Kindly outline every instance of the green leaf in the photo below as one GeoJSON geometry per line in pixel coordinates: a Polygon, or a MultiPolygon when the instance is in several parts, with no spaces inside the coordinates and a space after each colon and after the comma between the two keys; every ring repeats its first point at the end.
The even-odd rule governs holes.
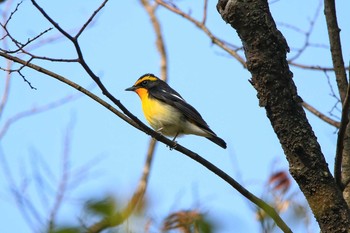
{"type": "Polygon", "coordinates": [[[109,216],[113,215],[116,211],[117,207],[117,203],[115,199],[111,197],[107,197],[101,200],[91,200],[86,202],[86,209],[93,214],[95,214],[101,216],[109,216]]]}

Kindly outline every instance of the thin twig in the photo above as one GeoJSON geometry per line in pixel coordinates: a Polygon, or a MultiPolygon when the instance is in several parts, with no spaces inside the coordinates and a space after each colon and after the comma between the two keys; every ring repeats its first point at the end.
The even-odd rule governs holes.
{"type": "MultiPolygon", "coordinates": [[[[15,13],[18,11],[19,7],[23,2],[24,1],[20,1],[19,4],[18,2],[14,10],[10,13],[9,17],[7,17],[7,19],[4,24],[5,28],[10,21],[15,13]]],[[[9,7],[12,3],[12,1],[8,1],[8,3],[6,9],[4,11],[6,15],[7,10],[9,10],[9,7]]]]}
{"type": "MultiPolygon", "coordinates": [[[[334,67],[325,67],[310,65],[301,64],[290,61],[288,63],[293,66],[304,69],[313,70],[324,71],[322,72],[330,71],[334,71],[334,67]]],[[[349,67],[345,67],[346,70],[349,70],[349,67]]]]}
{"type": "Polygon", "coordinates": [[[340,122],[334,120],[322,113],[304,101],[302,104],[304,108],[308,110],[315,115],[327,123],[337,128],[341,127],[340,126],[340,122]]]}
{"type": "Polygon", "coordinates": [[[204,6],[203,13],[202,24],[205,25],[207,17],[207,12],[208,4],[208,0],[204,0],[204,6]]]}
{"type": "Polygon", "coordinates": [[[4,30],[6,32],[6,36],[10,38],[12,41],[17,47],[17,49],[13,50],[4,50],[0,48],[1,52],[2,51],[10,54],[11,53],[25,52],[24,49],[24,48],[30,44],[34,41],[41,37],[45,34],[52,30],[52,28],[49,28],[43,31],[37,35],[32,38],[28,39],[27,42],[23,43],[20,42],[13,37],[12,36],[9,32],[6,26],[0,23],[0,25],[4,30]]]}
{"type": "MultiPolygon", "coordinates": [[[[310,46],[310,37],[312,32],[314,28],[315,23],[322,8],[322,2],[320,1],[318,6],[313,17],[310,21],[308,30],[305,32],[304,32],[296,27],[294,26],[288,25],[286,26],[292,28],[295,30],[303,34],[304,34],[305,38],[304,39],[304,43],[300,49],[298,49],[296,53],[292,58],[288,59],[289,62],[291,62],[295,60],[300,57],[305,50],[310,46]]],[[[285,25],[287,24],[283,24],[281,25],[285,25]]]]}
{"type": "Polygon", "coordinates": [[[77,39],[92,21],[95,17],[106,4],[108,1],[109,0],[104,0],[104,1],[93,13],[90,17],[81,28],[78,32],[74,38],[77,39]]]}

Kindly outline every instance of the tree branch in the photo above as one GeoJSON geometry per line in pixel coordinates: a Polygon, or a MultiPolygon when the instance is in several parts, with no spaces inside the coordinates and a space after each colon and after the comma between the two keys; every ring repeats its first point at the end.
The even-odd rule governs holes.
{"type": "MultiPolygon", "coordinates": [[[[332,58],[333,64],[335,70],[336,80],[340,97],[342,104],[342,110],[341,125],[338,133],[334,172],[336,181],[339,187],[343,190],[350,177],[350,169],[346,168],[345,170],[341,168],[348,165],[343,165],[343,159],[349,162],[350,158],[350,148],[348,136],[346,136],[346,132],[348,127],[349,119],[349,89],[342,52],[340,36],[340,29],[338,25],[336,13],[335,0],[324,0],[324,11],[326,19],[329,38],[332,58]],[[345,180],[343,182],[342,178],[343,176],[345,180]]],[[[347,194],[347,202],[350,207],[350,194],[347,194]]]]}
{"type": "Polygon", "coordinates": [[[318,17],[320,10],[321,12],[322,5],[321,1],[320,1],[315,13],[313,17],[310,21],[309,24],[309,28],[306,32],[302,32],[301,30],[298,31],[303,33],[305,37],[304,39],[304,43],[300,49],[298,49],[296,53],[293,57],[289,59],[289,62],[291,62],[295,60],[300,57],[303,52],[310,46],[310,37],[312,32],[314,28],[315,23],[318,17]]]}
{"type": "MultiPolygon", "coordinates": [[[[296,63],[292,61],[287,62],[291,65],[302,69],[315,70],[326,72],[327,71],[333,71],[335,70],[334,67],[324,67],[312,65],[308,65],[296,63]]],[[[346,70],[349,70],[349,67],[346,67],[346,70]]]]}
{"type": "Polygon", "coordinates": [[[332,58],[333,64],[335,71],[336,79],[339,91],[340,98],[342,103],[344,103],[347,90],[348,82],[346,76],[345,68],[344,63],[341,46],[340,35],[339,36],[340,30],[338,26],[336,13],[335,2],[334,0],[324,0],[324,12],[326,19],[329,38],[330,43],[330,47],[332,58]]]}
{"type": "Polygon", "coordinates": [[[338,122],[330,118],[319,111],[304,101],[303,100],[302,106],[303,104],[303,107],[312,113],[316,116],[318,117],[329,124],[337,128],[340,128],[340,122],[338,122]]]}
{"type": "Polygon", "coordinates": [[[88,26],[92,21],[94,18],[106,4],[108,1],[109,0],[104,0],[101,5],[97,8],[86,22],[81,28],[78,32],[74,38],[77,39],[88,26]]]}

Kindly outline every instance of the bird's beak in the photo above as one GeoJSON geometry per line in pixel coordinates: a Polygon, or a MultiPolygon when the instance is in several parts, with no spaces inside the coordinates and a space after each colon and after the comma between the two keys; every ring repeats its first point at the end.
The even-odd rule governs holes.
{"type": "Polygon", "coordinates": [[[126,88],[125,91],[135,91],[136,90],[135,86],[131,86],[133,87],[126,88]]]}

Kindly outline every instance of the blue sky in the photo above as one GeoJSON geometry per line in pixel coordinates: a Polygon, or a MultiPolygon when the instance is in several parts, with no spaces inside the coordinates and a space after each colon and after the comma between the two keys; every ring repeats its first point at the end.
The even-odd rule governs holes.
{"type": "MultiPolygon", "coordinates": [[[[179,16],[160,8],[157,13],[160,19],[169,60],[169,84],[200,112],[212,129],[227,142],[228,148],[224,150],[206,139],[192,135],[179,138],[178,142],[204,157],[244,184],[247,189],[259,196],[271,171],[288,168],[283,152],[263,109],[259,107],[256,92],[248,81],[251,75],[236,61],[215,45],[196,27],[179,16]]],[[[58,217],[58,222],[71,222],[81,213],[75,207],[84,200],[110,194],[127,198],[132,194],[140,177],[150,137],[132,127],[87,97],[81,97],[76,100],[49,111],[25,118],[12,126],[0,143],[2,156],[6,157],[17,184],[26,179],[25,192],[34,202],[44,217],[50,202],[45,207],[36,192],[33,164],[40,164],[38,157],[42,157],[56,176],[60,175],[62,149],[67,126],[72,128],[69,163],[73,170],[95,159],[99,161],[91,167],[91,174],[69,194],[68,203],[64,205],[58,217]]],[[[97,17],[94,25],[81,35],[80,42],[85,58],[94,72],[99,75],[108,90],[145,123],[137,94],[123,91],[145,73],[159,74],[159,57],[155,45],[155,36],[147,14],[137,0],[127,1],[110,1],[97,17]]],[[[258,232],[259,226],[247,201],[223,181],[185,156],[158,143],[147,191],[152,205],[151,218],[160,219],[173,211],[195,207],[205,211],[222,225],[219,232],[258,232]]],[[[19,112],[50,103],[69,95],[77,95],[75,90],[47,76],[26,69],[22,72],[37,90],[32,90],[19,76],[13,75],[8,103],[1,119],[1,126],[10,117],[19,112]]],[[[286,38],[291,48],[297,48],[303,45],[303,36],[283,25],[291,24],[306,32],[318,6],[318,0],[292,2],[280,0],[271,5],[271,11],[279,28],[286,38]]],[[[323,72],[308,71],[291,67],[299,94],[303,99],[324,113],[330,111],[335,102],[330,90],[327,78],[323,72]]],[[[80,27],[102,1],[65,1],[39,1],[40,5],[66,30],[74,30],[80,27]]],[[[25,0],[10,22],[9,29],[19,40],[25,41],[51,26],[32,5],[29,0],[25,0]]],[[[4,232],[32,232],[16,207],[3,172],[0,176],[0,200],[4,214],[1,220],[4,232]]],[[[336,140],[336,130],[307,112],[310,122],[320,142],[323,151],[332,172],[336,140]]],[[[223,22],[215,7],[216,1],[209,1],[207,25],[215,35],[235,45],[242,45],[235,31],[223,22]]],[[[91,86],[92,81],[79,65],[48,62],[35,60],[34,62],[86,87],[91,86]]],[[[34,50],[35,54],[63,58],[75,58],[73,47],[65,38],[46,45],[34,50]]],[[[296,62],[311,65],[332,66],[328,49],[309,47],[296,62]]],[[[350,29],[346,27],[346,9],[350,8],[348,1],[337,1],[345,62],[349,61],[349,45],[350,29]]],[[[321,9],[310,38],[311,43],[328,45],[324,16],[321,9]]],[[[177,1],[178,6],[186,12],[190,11],[193,17],[201,18],[203,2],[177,1]]],[[[329,73],[330,81],[335,90],[334,75],[329,73]]],[[[97,87],[91,90],[104,99],[97,87]]],[[[52,30],[47,36],[57,35],[57,30],[52,30]]],[[[6,3],[0,5],[2,13],[5,9],[6,3]]],[[[0,84],[1,94],[5,85],[0,84]]],[[[3,59],[0,67],[6,66],[3,59]]],[[[308,232],[295,226],[301,232],[308,232]]]]}

